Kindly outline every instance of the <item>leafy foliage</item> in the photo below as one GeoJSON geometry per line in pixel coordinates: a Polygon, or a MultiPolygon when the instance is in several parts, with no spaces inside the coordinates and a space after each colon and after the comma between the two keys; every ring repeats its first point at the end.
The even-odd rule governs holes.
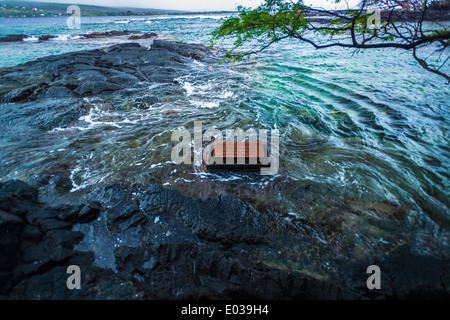
{"type": "MultiPolygon", "coordinates": [[[[439,70],[448,59],[439,67],[431,65],[417,55],[418,49],[432,44],[438,48],[434,51],[440,55],[449,46],[450,31],[435,23],[434,30],[424,30],[423,25],[427,13],[429,0],[362,0],[358,7],[351,10],[336,11],[313,8],[304,5],[302,1],[266,0],[263,4],[254,9],[239,7],[239,14],[223,21],[222,25],[212,33],[211,47],[224,40],[232,40],[232,45],[225,54],[225,60],[238,61],[253,54],[261,51],[273,44],[287,38],[295,38],[312,45],[317,49],[337,46],[360,49],[381,48],[397,48],[412,51],[414,57],[422,67],[444,77],[450,82],[450,77],[439,70]],[[378,19],[374,25],[374,19],[378,19]]],[[[339,0],[330,0],[330,2],[339,2],[339,0]]]]}
{"type": "Polygon", "coordinates": [[[218,29],[213,32],[213,41],[223,38],[232,37],[235,39],[233,49],[227,53],[227,58],[234,58],[234,60],[239,60],[245,55],[249,53],[231,55],[231,51],[238,48],[250,40],[257,40],[263,48],[271,44],[293,35],[303,33],[307,27],[308,21],[304,16],[304,11],[308,8],[300,3],[295,4],[286,2],[281,0],[267,0],[264,4],[254,10],[242,7],[238,7],[239,17],[232,17],[224,21],[222,25],[218,29]]]}

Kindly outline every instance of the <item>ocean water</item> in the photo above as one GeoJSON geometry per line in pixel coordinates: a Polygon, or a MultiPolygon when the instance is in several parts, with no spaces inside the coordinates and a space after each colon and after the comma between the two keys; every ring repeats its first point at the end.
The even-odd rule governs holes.
{"type": "Polygon", "coordinates": [[[11,18],[0,18],[0,36],[24,34],[30,37],[23,43],[2,43],[0,50],[0,67],[16,65],[40,57],[79,50],[108,46],[121,40],[106,39],[88,40],[78,39],[80,34],[99,32],[131,30],[157,32],[160,37],[182,41],[208,42],[209,34],[224,15],[181,15],[179,16],[151,16],[147,17],[137,16],[111,17],[81,17],[80,29],[70,29],[67,25],[67,17],[11,18]],[[58,37],[47,42],[34,41],[41,35],[53,35],[58,37]]]}
{"type": "MultiPolygon", "coordinates": [[[[196,61],[197,73],[179,79],[180,94],[165,99],[148,110],[133,108],[111,108],[111,104],[130,105],[130,101],[106,101],[101,96],[87,99],[92,106],[89,115],[82,117],[76,125],[29,138],[26,131],[0,132],[0,182],[15,178],[31,182],[38,173],[64,167],[71,179],[73,196],[78,197],[106,184],[119,181],[131,184],[159,183],[193,197],[232,195],[248,201],[258,208],[270,208],[286,219],[300,219],[316,223],[332,208],[351,207],[353,211],[337,211],[350,240],[344,245],[355,248],[354,255],[368,255],[375,251],[397,246],[401,241],[411,243],[417,251],[449,257],[450,207],[450,87],[444,79],[421,68],[408,53],[394,49],[355,51],[343,48],[318,50],[294,40],[280,42],[247,62],[214,66],[196,61]],[[236,173],[219,174],[200,172],[192,166],[175,166],[169,159],[174,144],[170,139],[172,131],[182,126],[193,132],[194,121],[203,121],[204,130],[215,127],[221,130],[238,128],[275,129],[280,130],[280,169],[274,177],[236,173]],[[407,216],[400,222],[392,217],[399,206],[407,216]]],[[[32,40],[15,43],[0,43],[0,66],[12,66],[44,56],[79,50],[103,47],[120,42],[125,42],[127,38],[79,39],[78,34],[119,30],[154,31],[164,39],[207,44],[212,30],[220,25],[220,15],[206,16],[111,17],[82,17],[81,30],[68,30],[65,18],[18,18],[0,19],[0,36],[11,34],[26,34],[33,37],[46,34],[58,35],[58,39],[42,42],[32,40]]],[[[158,92],[157,86],[149,88],[149,92],[158,92]]]]}

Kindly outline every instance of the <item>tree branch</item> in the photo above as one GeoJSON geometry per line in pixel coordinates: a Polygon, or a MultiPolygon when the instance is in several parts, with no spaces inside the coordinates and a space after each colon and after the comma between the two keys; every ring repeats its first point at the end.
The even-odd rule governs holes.
{"type": "Polygon", "coordinates": [[[357,49],[394,48],[412,51],[414,59],[425,69],[443,77],[448,81],[449,77],[440,70],[447,60],[439,67],[431,65],[417,56],[417,48],[437,43],[437,48],[433,48],[433,54],[442,53],[450,44],[450,31],[446,26],[438,24],[433,25],[434,30],[429,31],[423,30],[423,21],[425,20],[428,6],[426,0],[422,5],[421,0],[362,0],[357,10],[341,11],[332,11],[304,6],[301,2],[290,0],[267,0],[261,6],[253,10],[241,8],[239,17],[233,17],[225,21],[218,29],[213,32],[213,39],[235,37],[234,46],[227,54],[227,58],[232,57],[236,60],[264,50],[274,43],[287,38],[295,38],[310,44],[317,49],[336,47],[353,48],[357,49]],[[374,29],[369,29],[368,22],[370,13],[366,9],[367,3],[376,4],[380,8],[388,8],[388,17],[382,26],[374,29]],[[245,42],[260,41],[257,49],[231,56],[231,52],[242,46],[245,42]],[[324,13],[332,20],[318,24],[313,23],[314,15],[309,13],[324,13]],[[316,36],[329,35],[328,40],[316,36]]]}
{"type": "Polygon", "coordinates": [[[450,76],[447,75],[436,69],[431,68],[426,62],[418,57],[416,53],[416,47],[412,48],[413,56],[418,63],[426,70],[441,76],[445,78],[448,82],[450,85],[450,76]]]}

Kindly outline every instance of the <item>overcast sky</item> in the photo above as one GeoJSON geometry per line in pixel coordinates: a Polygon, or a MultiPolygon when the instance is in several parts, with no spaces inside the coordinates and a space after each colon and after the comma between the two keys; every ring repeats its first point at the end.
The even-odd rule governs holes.
{"type": "MultiPolygon", "coordinates": [[[[236,10],[237,6],[241,5],[254,8],[264,1],[261,0],[37,0],[35,1],[75,4],[85,4],[115,7],[133,7],[144,8],[167,9],[191,11],[209,11],[232,10],[236,10]]],[[[312,4],[315,6],[322,7],[328,9],[333,9],[336,7],[330,5],[331,0],[304,0],[304,3],[308,5],[312,4]]],[[[351,2],[355,2],[360,0],[348,0],[351,2]]]]}

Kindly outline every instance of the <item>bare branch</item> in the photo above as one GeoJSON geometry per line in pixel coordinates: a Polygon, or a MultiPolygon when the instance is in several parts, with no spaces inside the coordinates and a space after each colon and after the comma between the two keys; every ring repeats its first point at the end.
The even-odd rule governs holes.
{"type": "Polygon", "coordinates": [[[429,66],[426,62],[418,57],[416,53],[416,47],[412,48],[413,56],[418,63],[426,70],[439,75],[445,78],[448,82],[450,85],[450,76],[447,75],[441,72],[437,69],[434,69],[429,66]]]}

